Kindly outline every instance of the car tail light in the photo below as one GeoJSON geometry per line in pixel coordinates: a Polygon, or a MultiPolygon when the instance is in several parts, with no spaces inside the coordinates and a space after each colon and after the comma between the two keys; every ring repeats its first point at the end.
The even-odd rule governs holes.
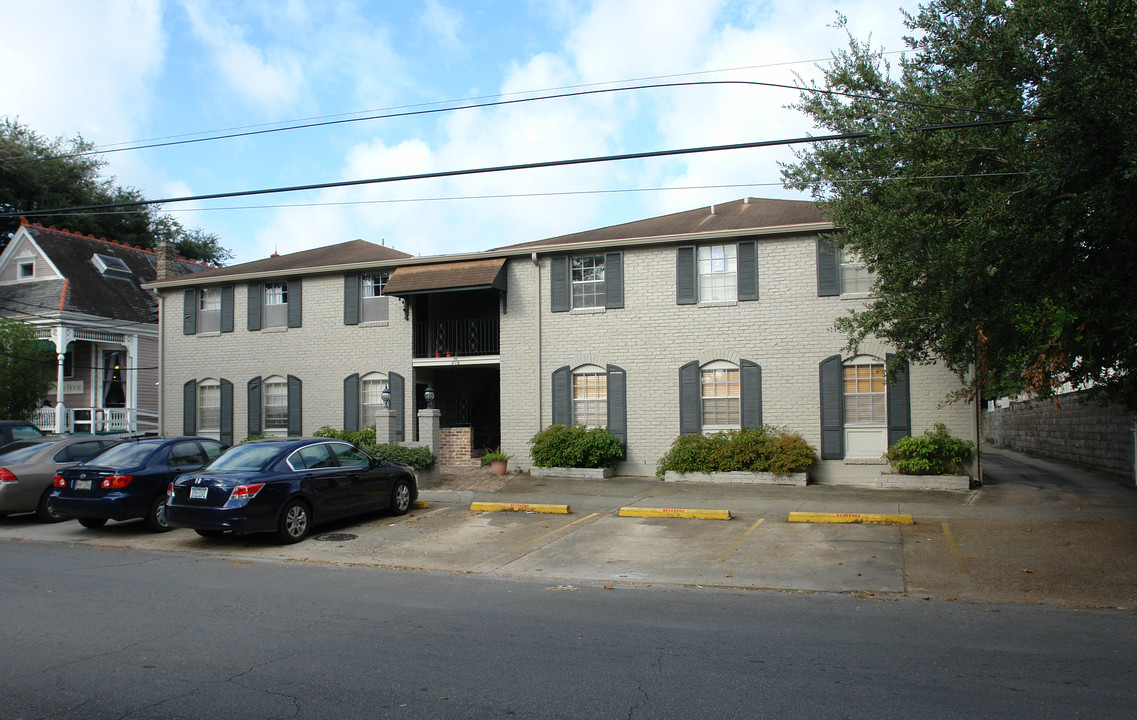
{"type": "Polygon", "coordinates": [[[133,477],[129,475],[113,475],[106,478],[101,481],[101,487],[104,489],[118,489],[128,486],[133,479],[133,477]]]}
{"type": "Polygon", "coordinates": [[[247,501],[253,499],[264,486],[264,483],[256,483],[258,484],[243,485],[235,487],[232,491],[229,499],[230,501],[239,500],[243,500],[247,501]]]}
{"type": "Polygon", "coordinates": [[[67,487],[66,481],[60,474],[55,474],[53,478],[53,486],[59,488],[63,488],[67,487]]]}
{"type": "Polygon", "coordinates": [[[167,492],[167,496],[170,498],[174,498],[175,493],[174,488],[174,484],[175,483],[171,482],[168,487],[167,492]]]}
{"type": "Polygon", "coordinates": [[[0,484],[9,483],[14,483],[18,481],[17,477],[10,471],[5,468],[0,468],[0,484]]]}

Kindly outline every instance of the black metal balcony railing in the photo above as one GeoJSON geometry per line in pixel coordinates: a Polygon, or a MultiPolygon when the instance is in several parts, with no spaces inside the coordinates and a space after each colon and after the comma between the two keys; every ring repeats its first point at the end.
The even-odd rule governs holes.
{"type": "Polygon", "coordinates": [[[495,355],[499,353],[499,322],[497,317],[418,322],[414,323],[413,332],[414,357],[419,358],[452,356],[495,355]]]}

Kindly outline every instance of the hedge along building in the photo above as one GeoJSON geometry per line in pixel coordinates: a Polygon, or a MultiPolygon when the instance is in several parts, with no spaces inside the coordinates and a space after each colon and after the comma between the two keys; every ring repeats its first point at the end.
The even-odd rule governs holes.
{"type": "Polygon", "coordinates": [[[658,460],[680,434],[768,424],[795,430],[819,450],[822,460],[809,471],[814,481],[873,482],[887,444],[943,421],[956,437],[976,439],[973,408],[943,402],[959,383],[941,366],[908,366],[890,386],[883,375],[890,349],[877,342],[863,343],[857,356],[843,354],[845,338],[831,329],[836,318],[864,305],[872,281],[861,264],[834,251],[822,238],[832,227],[810,202],[750,199],[473,254],[420,258],[360,240],[154,283],[162,298],[162,423],[165,433],[195,432],[239,439],[251,434],[309,434],[324,425],[350,429],[367,425],[381,404],[382,388],[389,389],[400,441],[415,440],[414,412],[424,407],[426,387],[433,389],[445,435],[463,448],[446,462],[462,462],[485,448],[500,448],[527,468],[529,438],[555,422],[609,426],[627,449],[619,474],[653,475],[658,460]]]}

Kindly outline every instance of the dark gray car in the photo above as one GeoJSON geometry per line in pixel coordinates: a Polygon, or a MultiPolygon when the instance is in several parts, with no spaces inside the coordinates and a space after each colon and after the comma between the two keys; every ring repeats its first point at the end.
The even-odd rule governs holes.
{"type": "Polygon", "coordinates": [[[50,502],[54,476],[58,470],[86,460],[102,450],[116,443],[115,439],[84,436],[43,436],[16,441],[0,449],[0,515],[35,512],[38,520],[45,522],[55,522],[66,518],[53,512],[50,502]]]}
{"type": "Polygon", "coordinates": [[[44,433],[31,423],[26,421],[8,420],[0,420],[0,450],[5,450],[5,446],[18,440],[39,437],[43,437],[44,433]]]}

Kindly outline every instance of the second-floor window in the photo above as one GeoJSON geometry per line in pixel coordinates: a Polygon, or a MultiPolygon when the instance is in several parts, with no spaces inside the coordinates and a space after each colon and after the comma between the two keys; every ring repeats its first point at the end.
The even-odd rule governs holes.
{"type": "Polygon", "coordinates": [[[571,257],[572,307],[603,307],[605,303],[605,258],[602,254],[597,256],[571,257]]]}
{"type": "Polygon", "coordinates": [[[869,293],[872,287],[875,276],[866,268],[865,264],[854,251],[847,249],[840,249],[840,286],[841,294],[869,293]]]}
{"type": "Polygon", "coordinates": [[[264,289],[264,327],[283,327],[288,325],[288,283],[283,281],[265,282],[264,289]]]}
{"type": "Polygon", "coordinates": [[[383,294],[383,290],[389,277],[389,273],[383,272],[381,273],[366,273],[361,276],[361,314],[360,319],[364,322],[376,322],[388,320],[387,298],[383,294]]]}
{"type": "Polygon", "coordinates": [[[698,280],[698,302],[729,301],[737,299],[737,244],[731,244],[697,247],[698,280]]]}
{"type": "Polygon", "coordinates": [[[221,288],[204,288],[199,292],[198,332],[218,332],[220,328],[221,304],[221,288]]]}

